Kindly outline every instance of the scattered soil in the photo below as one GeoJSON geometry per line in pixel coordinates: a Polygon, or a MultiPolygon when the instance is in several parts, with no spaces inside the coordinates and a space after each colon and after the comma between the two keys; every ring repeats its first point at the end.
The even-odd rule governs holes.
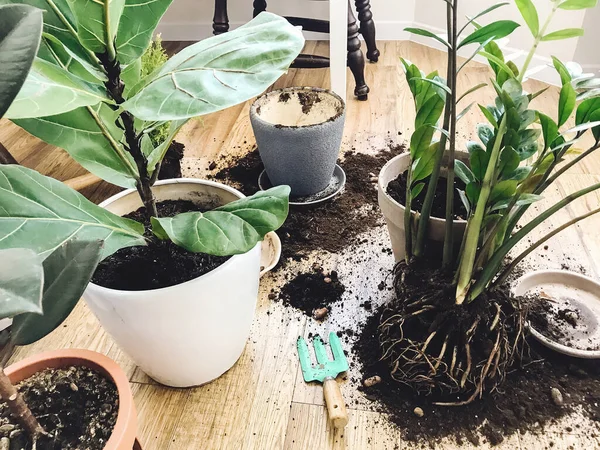
{"type": "MultiPolygon", "coordinates": [[[[344,159],[340,163],[346,174],[347,180],[344,192],[332,200],[313,207],[291,207],[289,215],[285,223],[277,232],[282,241],[283,250],[282,257],[284,266],[286,259],[301,260],[312,251],[321,250],[337,253],[358,242],[362,233],[370,229],[382,225],[382,217],[377,204],[376,177],[380,169],[387,161],[405,150],[404,146],[391,146],[387,149],[381,150],[374,155],[370,155],[349,151],[344,154],[344,159]]],[[[258,191],[258,177],[263,169],[258,150],[254,150],[242,157],[229,162],[228,166],[216,173],[212,178],[237,185],[245,195],[251,195],[258,191]]]]}
{"type": "MultiPolygon", "coordinates": [[[[388,366],[380,361],[379,344],[377,333],[381,309],[367,320],[353,349],[364,379],[377,375],[381,377],[382,382],[368,388],[360,387],[367,398],[375,402],[379,411],[388,413],[390,420],[402,430],[405,439],[420,443],[422,447],[435,447],[436,442],[445,437],[454,437],[460,446],[466,440],[476,446],[480,444],[479,431],[491,445],[496,445],[512,434],[525,431],[540,432],[543,426],[556,423],[558,419],[580,409],[585,416],[600,423],[600,362],[575,359],[554,353],[530,339],[528,349],[519,365],[507,375],[505,382],[493,393],[484,394],[482,399],[462,407],[444,407],[434,405],[430,396],[418,395],[412,388],[392,380],[388,366]],[[551,392],[553,388],[560,390],[564,399],[564,405],[558,405],[553,401],[551,392]],[[422,408],[424,415],[420,418],[413,412],[416,407],[422,408]]],[[[575,423],[574,428],[580,428],[579,424],[575,423]]],[[[574,430],[564,429],[568,433],[574,430]]]]}
{"type": "Polygon", "coordinates": [[[175,141],[173,141],[166,153],[159,172],[158,179],[163,179],[182,178],[181,161],[184,155],[184,145],[175,141]]]}
{"type": "MultiPolygon", "coordinates": [[[[402,205],[406,204],[406,191],[407,173],[405,172],[400,174],[397,178],[389,182],[386,191],[393,199],[402,205]]],[[[435,194],[432,209],[432,217],[445,218],[445,213],[446,201],[447,197],[446,192],[446,179],[440,177],[435,194]]],[[[465,190],[465,184],[460,179],[456,178],[454,183],[456,195],[453,196],[453,208],[455,220],[466,220],[468,215],[465,207],[460,198],[456,193],[456,189],[465,190]]],[[[413,200],[412,211],[421,211],[423,204],[426,190],[424,188],[419,196],[413,200]]]]}
{"type": "MultiPolygon", "coordinates": [[[[100,263],[91,281],[101,286],[114,289],[133,291],[158,289],[186,282],[209,272],[220,266],[230,258],[190,252],[178,246],[169,240],[162,241],[153,236],[150,224],[145,214],[145,207],[123,216],[143,223],[146,229],[145,236],[148,240],[148,245],[124,248],[118,251],[100,263]]],[[[156,205],[160,217],[171,217],[181,213],[193,211],[205,211],[212,208],[203,208],[190,201],[177,200],[160,202],[156,205]]]]}
{"type": "MultiPolygon", "coordinates": [[[[118,393],[114,383],[95,371],[85,367],[74,366],[64,369],[48,369],[37,373],[20,383],[17,388],[41,425],[52,437],[43,439],[37,442],[37,450],[62,450],[77,449],[100,450],[104,449],[116,422],[118,410],[118,393]]],[[[30,450],[32,445],[27,434],[11,415],[6,403],[2,402],[0,406],[0,447],[11,450],[22,449],[30,450]],[[1,445],[7,441],[10,441],[7,448],[1,445]]]]}
{"type": "MultiPolygon", "coordinates": [[[[300,310],[309,316],[314,316],[315,311],[324,308],[329,308],[331,304],[339,301],[345,290],[344,285],[339,281],[337,272],[324,273],[322,268],[316,266],[313,273],[301,273],[283,286],[280,291],[278,299],[287,305],[300,310]]],[[[326,315],[326,311],[324,316],[319,318],[321,321],[326,315]]]]}

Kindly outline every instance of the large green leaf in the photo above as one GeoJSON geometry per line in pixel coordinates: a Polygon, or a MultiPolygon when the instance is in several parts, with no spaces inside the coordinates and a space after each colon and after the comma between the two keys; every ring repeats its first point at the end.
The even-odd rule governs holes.
{"type": "Polygon", "coordinates": [[[133,96],[122,106],[140,119],[149,121],[180,120],[224,109],[247,100],[261,93],[284,73],[303,47],[304,40],[300,31],[288,23],[285,19],[269,13],[262,13],[254,19],[233,31],[204,40],[183,50],[173,57],[158,71],[143,81],[144,85],[135,89],[133,96]]]}
{"type": "Polygon", "coordinates": [[[289,186],[278,186],[243,199],[232,202],[214,210],[203,213],[199,212],[184,213],[170,218],[152,218],[153,231],[159,237],[164,239],[168,236],[174,243],[192,252],[199,252],[222,256],[245,253],[254,247],[268,232],[278,229],[286,219],[288,212],[288,199],[290,190],[289,186]]]}
{"type": "Polygon", "coordinates": [[[547,41],[560,40],[567,39],[575,37],[580,37],[584,35],[584,30],[581,28],[567,28],[569,29],[564,29],[549,33],[543,36],[541,40],[543,41],[547,41]]]}
{"type": "Polygon", "coordinates": [[[469,161],[472,172],[477,179],[481,181],[484,177],[486,172],[490,157],[489,153],[481,149],[474,149],[474,151],[470,153],[469,161]]]}
{"type": "Polygon", "coordinates": [[[153,33],[159,21],[173,0],[125,0],[124,8],[120,20],[116,40],[116,46],[119,62],[122,64],[129,64],[142,55],[148,46],[152,38],[153,33]]]}
{"type": "Polygon", "coordinates": [[[576,105],[576,93],[574,89],[570,83],[566,83],[561,89],[559,98],[558,113],[558,126],[561,126],[568,120],[576,105]]]}
{"type": "Polygon", "coordinates": [[[459,48],[472,43],[483,43],[487,41],[491,38],[496,39],[500,39],[507,36],[520,26],[518,23],[508,20],[501,20],[482,27],[476,30],[468,36],[459,44],[459,48]]]}
{"type": "Polygon", "coordinates": [[[25,312],[39,314],[43,311],[41,301],[44,276],[40,257],[33,251],[23,248],[13,248],[0,251],[0,319],[8,318],[25,312]]]}
{"type": "Polygon", "coordinates": [[[440,118],[443,111],[445,103],[443,99],[436,95],[434,95],[427,100],[419,110],[417,113],[415,121],[415,129],[417,129],[424,125],[430,125],[435,126],[440,118]]]}
{"type": "Polygon", "coordinates": [[[119,26],[119,22],[124,8],[125,0],[67,0],[76,20],[78,36],[82,45],[89,50],[96,53],[102,53],[106,52],[108,47],[113,45],[117,32],[119,26]]]}
{"type": "Polygon", "coordinates": [[[430,176],[434,168],[435,164],[436,155],[439,149],[440,142],[435,142],[430,146],[428,150],[422,153],[418,159],[414,160],[412,167],[412,182],[415,183],[430,176]]]}
{"type": "Polygon", "coordinates": [[[515,0],[515,1],[520,12],[531,32],[534,37],[537,37],[539,30],[539,17],[536,9],[534,4],[532,0],[515,0]]]}
{"type": "Polygon", "coordinates": [[[56,37],[47,33],[43,33],[42,45],[48,49],[48,55],[42,47],[39,54],[41,58],[65,68],[70,73],[77,76],[85,81],[96,84],[102,84],[107,81],[107,77],[105,73],[98,64],[90,63],[87,58],[81,56],[68,47],[56,37]]]}
{"type": "Polygon", "coordinates": [[[423,152],[430,147],[433,137],[435,130],[431,125],[425,125],[420,127],[411,135],[410,150],[411,158],[415,159],[419,158],[422,153],[423,152]]]}
{"type": "Polygon", "coordinates": [[[116,152],[109,141],[110,136],[118,146],[124,132],[114,125],[114,119],[111,120],[112,111],[106,105],[97,105],[91,112],[85,107],[57,115],[32,119],[25,119],[13,120],[16,124],[35,136],[51,144],[64,149],[79,163],[89,171],[111,183],[126,188],[135,188],[137,173],[137,168],[129,153],[123,150],[122,154],[131,162],[127,165],[116,152]],[[104,120],[106,130],[102,130],[92,115],[94,113],[104,120]]]}
{"type": "Polygon", "coordinates": [[[595,111],[600,110],[600,98],[593,98],[581,102],[577,108],[576,117],[576,126],[590,121],[591,116],[595,111]]]}
{"type": "Polygon", "coordinates": [[[597,6],[597,0],[569,0],[562,2],[559,6],[559,8],[565,10],[577,10],[591,8],[597,6]]]}
{"type": "Polygon", "coordinates": [[[540,112],[537,112],[542,128],[542,133],[544,141],[544,150],[550,147],[552,143],[558,135],[558,125],[548,116],[540,112]]]}
{"type": "Polygon", "coordinates": [[[104,240],[105,244],[103,254],[104,258],[121,248],[138,245],[145,245],[143,224],[115,215],[89,201],[83,196],[57,180],[42,175],[25,167],[13,165],[0,165],[0,237],[0,249],[21,247],[31,249],[37,253],[46,256],[71,238],[82,240],[104,240]]]}
{"type": "Polygon", "coordinates": [[[104,91],[97,86],[87,83],[63,69],[47,61],[37,58],[34,63],[31,71],[18,95],[6,114],[7,117],[12,119],[38,117],[59,114],[84,106],[91,106],[103,101],[108,101],[104,91]]]}
{"type": "Polygon", "coordinates": [[[0,119],[4,115],[17,95],[26,79],[38,49],[42,28],[42,11],[26,5],[0,5],[0,119]]]}
{"type": "Polygon", "coordinates": [[[90,280],[99,262],[102,251],[102,241],[81,241],[71,240],[66,242],[49,255],[43,262],[44,286],[42,300],[42,314],[37,313],[23,313],[14,317],[11,332],[13,342],[17,345],[29,345],[44,337],[60,325],[68,316],[79,300],[90,280]]]}

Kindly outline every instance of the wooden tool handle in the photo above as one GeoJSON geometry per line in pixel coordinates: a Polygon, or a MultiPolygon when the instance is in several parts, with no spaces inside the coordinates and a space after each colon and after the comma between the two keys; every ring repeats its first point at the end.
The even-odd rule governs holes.
{"type": "Polygon", "coordinates": [[[344,428],[348,422],[348,417],[344,400],[342,396],[340,388],[336,380],[332,378],[324,379],[323,387],[325,402],[327,407],[329,418],[332,422],[335,428],[344,428]]]}

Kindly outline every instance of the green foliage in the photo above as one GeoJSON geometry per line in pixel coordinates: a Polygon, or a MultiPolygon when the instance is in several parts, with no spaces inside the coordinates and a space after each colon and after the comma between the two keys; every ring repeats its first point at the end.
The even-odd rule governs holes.
{"type": "Polygon", "coordinates": [[[36,253],[28,249],[18,248],[0,250],[0,305],[0,319],[9,318],[21,313],[42,313],[41,299],[44,275],[40,259],[36,253]]]}
{"type": "MultiPolygon", "coordinates": [[[[140,78],[145,78],[160,67],[165,64],[168,59],[168,55],[162,45],[162,41],[160,35],[157,35],[145,51],[141,58],[140,78]]],[[[170,122],[167,122],[153,129],[149,134],[153,148],[156,148],[166,141],[169,137],[170,122]]]]}
{"type": "Polygon", "coordinates": [[[258,193],[253,196],[235,201],[208,212],[193,212],[185,213],[169,218],[152,218],[152,225],[155,235],[162,239],[169,238],[178,245],[192,252],[201,252],[221,256],[245,253],[254,247],[269,232],[280,227],[286,219],[288,212],[288,198],[291,189],[287,186],[279,186],[258,193]]]}

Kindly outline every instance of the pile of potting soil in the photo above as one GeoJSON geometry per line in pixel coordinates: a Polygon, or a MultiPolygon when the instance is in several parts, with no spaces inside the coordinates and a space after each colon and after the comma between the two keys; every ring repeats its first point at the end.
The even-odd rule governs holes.
{"type": "MultiPolygon", "coordinates": [[[[291,207],[288,219],[277,232],[282,241],[282,262],[285,266],[285,259],[301,260],[309,253],[316,250],[323,250],[334,253],[339,253],[344,249],[358,242],[362,233],[382,224],[382,217],[377,204],[376,178],[381,167],[392,158],[405,150],[405,146],[392,145],[387,149],[381,150],[373,155],[349,151],[344,154],[343,160],[339,163],[345,171],[347,179],[345,190],[331,201],[312,207],[291,207]]],[[[236,185],[245,195],[251,195],[259,190],[257,180],[263,169],[258,150],[254,149],[245,156],[231,160],[226,160],[225,167],[214,174],[211,178],[236,185]]]]}
{"type": "MultiPolygon", "coordinates": [[[[444,437],[453,437],[460,446],[465,440],[475,445],[480,445],[479,432],[491,445],[496,445],[512,434],[525,431],[540,432],[545,425],[557,423],[557,419],[577,411],[597,423],[600,437],[600,362],[574,359],[552,352],[530,339],[529,351],[522,366],[509,373],[505,382],[498,391],[488,394],[468,405],[459,407],[443,407],[434,405],[430,398],[418,395],[410,388],[391,379],[388,368],[379,361],[379,344],[376,332],[380,315],[376,313],[365,323],[353,348],[355,357],[350,360],[358,365],[364,379],[379,375],[381,382],[370,387],[360,387],[365,396],[374,402],[380,412],[387,413],[391,421],[401,429],[405,439],[432,448],[444,437]],[[560,390],[560,399],[552,390],[560,390]]],[[[561,431],[567,433],[576,432],[579,425],[575,422],[561,431]]]]}
{"type": "MultiPolygon", "coordinates": [[[[34,415],[45,430],[51,434],[51,438],[42,438],[37,443],[37,450],[63,450],[76,449],[103,450],[110,437],[116,422],[119,404],[117,389],[113,382],[97,372],[85,367],[73,366],[62,369],[47,369],[36,373],[16,386],[34,415]]],[[[11,415],[7,404],[3,402],[0,405],[0,449],[32,449],[32,443],[20,424],[11,415]]]]}

